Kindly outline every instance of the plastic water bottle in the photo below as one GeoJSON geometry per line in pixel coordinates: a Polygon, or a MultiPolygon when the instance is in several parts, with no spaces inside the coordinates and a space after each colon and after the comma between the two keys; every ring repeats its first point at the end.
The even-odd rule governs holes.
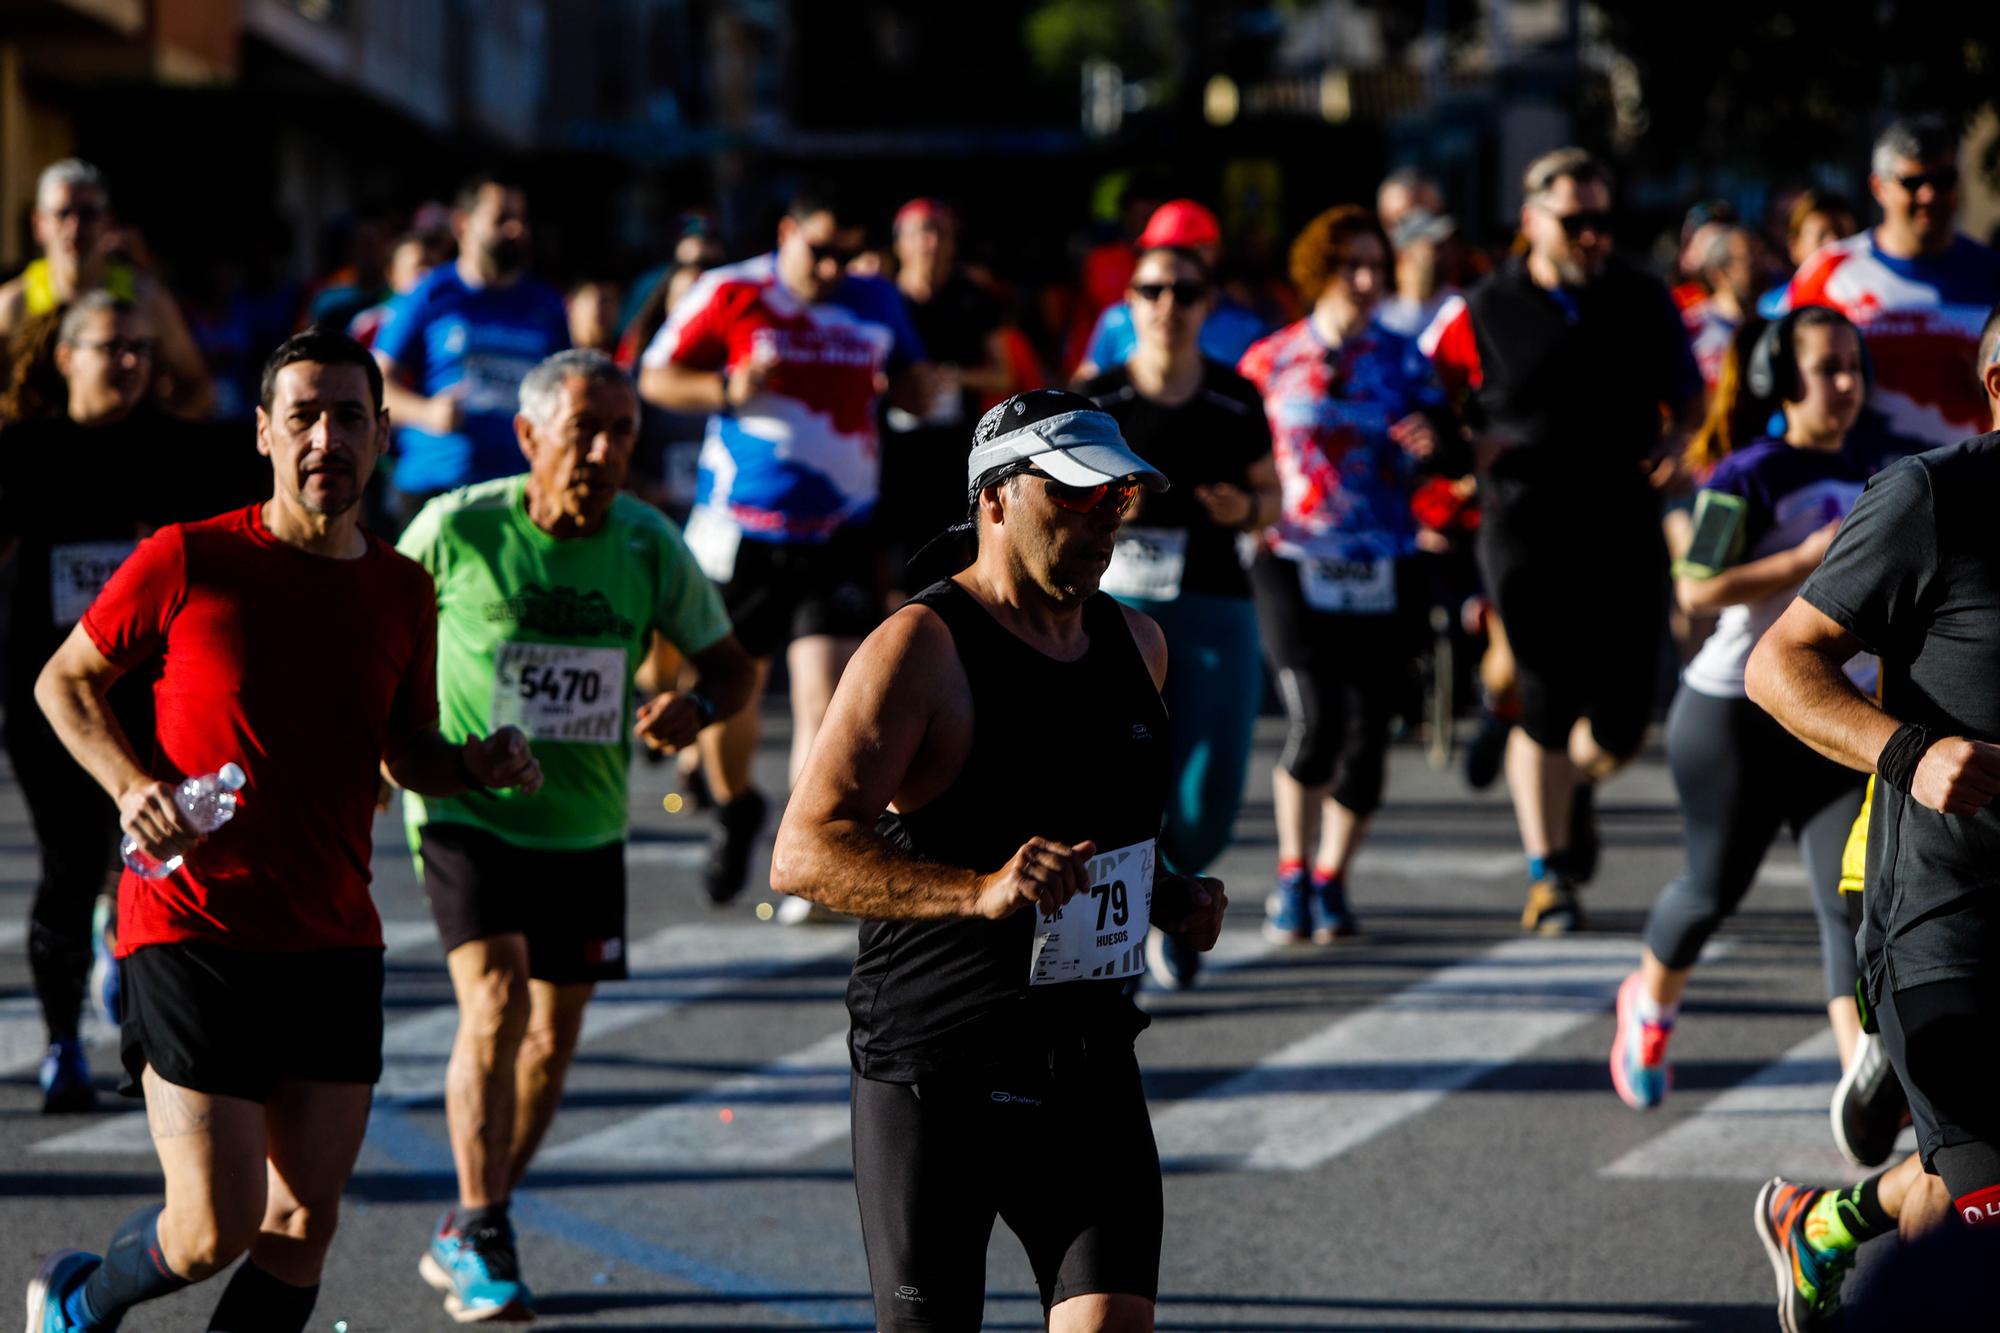
{"type": "MultiPolygon", "coordinates": [[[[235,763],[227,763],[216,773],[187,779],[175,790],[175,803],[191,824],[204,834],[213,832],[231,819],[236,809],[237,793],[246,783],[245,774],[235,763]]],[[[141,848],[133,837],[126,835],[120,845],[125,865],[143,878],[156,879],[172,874],[182,865],[184,857],[177,855],[164,862],[156,860],[141,848]]]]}

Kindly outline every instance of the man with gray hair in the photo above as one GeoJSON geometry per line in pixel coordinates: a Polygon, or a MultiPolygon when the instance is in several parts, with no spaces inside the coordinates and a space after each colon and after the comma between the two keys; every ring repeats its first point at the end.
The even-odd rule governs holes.
{"type": "Polygon", "coordinates": [[[164,404],[190,418],[204,414],[211,392],[205,364],[173,299],[159,284],[110,251],[111,228],[108,187],[99,169],[74,157],[49,165],[38,178],[32,222],[33,236],[43,253],[0,289],[0,343],[13,334],[27,319],[53,311],[91,290],[102,290],[133,305],[152,327],[157,344],[149,381],[162,389],[164,404]]]}
{"type": "Polygon", "coordinates": [[[1951,444],[1988,427],[1987,407],[1977,387],[1976,347],[1989,310],[2000,297],[2000,254],[1956,232],[1959,195],[1958,129],[1940,116],[1919,116],[1891,123],[1877,139],[1870,159],[1870,190],[1883,213],[1879,225],[1823,247],[1803,263],[1784,294],[1783,309],[1816,304],[1837,308],[1861,329],[1875,379],[1849,446],[1877,464],[1951,444]]]}
{"type": "Polygon", "coordinates": [[[507,1217],[507,1202],[553,1118],[594,985],[625,977],[627,782],[631,736],[665,752],[692,744],[701,729],[749,701],[755,672],[712,586],[671,522],[622,490],[638,431],[639,401],[631,380],[600,352],[572,349],[543,360],[522,379],[515,432],[528,472],[467,487],[430,500],[402,535],[398,549],[429,570],[437,586],[440,726],[451,739],[511,723],[526,734],[546,780],[537,792],[477,792],[441,799],[405,794],[405,821],[445,951],[462,1018],[447,1070],[446,1114],[459,1180],[459,1207],[442,1217],[419,1267],[457,1320],[518,1319],[532,1312],[507,1217]],[[633,677],[657,634],[678,649],[695,668],[696,688],[633,700],[633,677]]]}

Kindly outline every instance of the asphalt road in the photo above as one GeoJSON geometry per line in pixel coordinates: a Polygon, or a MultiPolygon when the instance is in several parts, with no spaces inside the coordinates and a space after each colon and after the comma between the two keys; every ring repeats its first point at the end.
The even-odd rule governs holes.
{"type": "MultiPolygon", "coordinates": [[[[1660,1111],[1640,1116],[1617,1102],[1605,1073],[1615,984],[1636,962],[1645,908],[1677,867],[1679,826],[1661,757],[1655,751],[1603,793],[1604,871],[1588,893],[1593,930],[1567,941],[1531,941],[1517,929],[1524,874],[1503,792],[1474,793],[1409,745],[1395,750],[1388,803],[1353,881],[1367,933],[1333,948],[1266,945],[1257,929],[1274,853],[1267,769],[1278,738],[1267,722],[1235,844],[1215,868],[1236,899],[1222,946],[1198,990],[1148,997],[1155,1023],[1139,1044],[1167,1177],[1162,1329],[1771,1329],[1773,1281],[1749,1219],[1763,1177],[1851,1179],[1832,1148],[1824,1109],[1836,1073],[1821,1002],[1815,938],[1796,857],[1784,847],[1698,973],[1675,1043],[1677,1090],[1660,1111]]],[[[662,812],[671,769],[635,771],[631,980],[600,994],[562,1117],[514,1210],[544,1329],[843,1329],[872,1327],[849,1158],[841,996],[854,930],[761,923],[754,891],[723,912],[702,905],[694,876],[705,820],[662,812]]],[[[378,825],[377,894],[390,933],[388,1066],[312,1327],[366,1333],[452,1327],[414,1271],[430,1226],[454,1193],[440,1099],[453,1018],[440,955],[396,823],[378,825]]],[[[36,862],[18,791],[7,776],[0,787],[0,1290],[23,1291],[38,1254],[62,1245],[100,1246],[117,1220],[159,1194],[159,1175],[136,1110],[43,1118],[32,1068],[41,1043],[21,941],[36,862]]],[[[1040,1328],[1029,1272],[1012,1237],[998,1227],[989,1257],[988,1329],[1040,1328]]],[[[215,1285],[137,1311],[127,1333],[204,1328],[215,1285]]],[[[783,728],[775,725],[759,762],[774,790],[782,783],[783,728]]],[[[99,1028],[93,1054],[108,1095],[114,1051],[99,1028]]]]}

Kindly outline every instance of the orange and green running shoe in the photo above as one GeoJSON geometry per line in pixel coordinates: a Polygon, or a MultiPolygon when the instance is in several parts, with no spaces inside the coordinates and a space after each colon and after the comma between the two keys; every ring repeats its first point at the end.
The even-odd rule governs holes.
{"type": "Polygon", "coordinates": [[[1764,1184],[1757,1197],[1754,1221],[1776,1277],[1778,1322],[1785,1333],[1809,1333],[1830,1328],[1839,1309],[1840,1286],[1854,1262],[1854,1248],[1840,1244],[1822,1219],[1814,1215],[1815,1206],[1827,1191],[1796,1185],[1775,1176],[1764,1184]]]}

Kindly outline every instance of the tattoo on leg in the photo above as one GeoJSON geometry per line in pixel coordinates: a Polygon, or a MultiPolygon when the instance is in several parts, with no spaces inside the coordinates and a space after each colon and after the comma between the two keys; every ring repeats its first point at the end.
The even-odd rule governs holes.
{"type": "Polygon", "coordinates": [[[183,1137],[203,1133],[208,1129],[212,1117],[205,1101],[189,1091],[156,1079],[147,1090],[146,1111],[151,1133],[155,1139],[183,1137]]]}

